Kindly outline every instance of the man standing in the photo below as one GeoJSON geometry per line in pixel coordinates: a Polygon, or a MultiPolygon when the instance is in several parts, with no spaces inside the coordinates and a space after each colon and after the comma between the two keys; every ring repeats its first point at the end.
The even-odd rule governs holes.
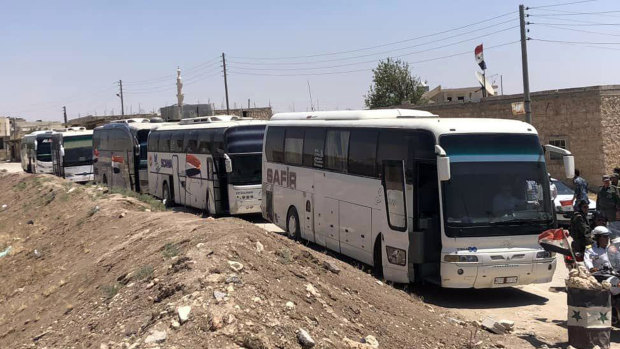
{"type": "Polygon", "coordinates": [[[597,194],[596,207],[597,210],[603,213],[609,222],[612,222],[616,220],[616,209],[618,201],[617,193],[615,191],[613,187],[612,189],[610,176],[604,175],[602,179],[603,183],[603,186],[601,186],[597,194]]]}
{"type": "Polygon", "coordinates": [[[571,245],[574,253],[582,257],[586,247],[587,246],[592,244],[591,233],[591,229],[588,223],[587,216],[589,205],[588,201],[582,200],[578,202],[578,204],[570,223],[569,231],[573,241],[571,245]]]}
{"type": "Polygon", "coordinates": [[[589,199],[587,194],[588,190],[588,184],[586,180],[580,176],[580,171],[577,169],[575,169],[575,175],[573,181],[575,187],[573,199],[574,203],[574,211],[577,212],[579,211],[579,202],[584,201],[589,205],[589,199]]]}

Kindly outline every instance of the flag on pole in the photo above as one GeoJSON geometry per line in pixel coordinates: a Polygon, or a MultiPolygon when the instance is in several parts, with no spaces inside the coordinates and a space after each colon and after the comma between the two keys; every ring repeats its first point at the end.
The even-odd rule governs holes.
{"type": "Polygon", "coordinates": [[[480,67],[483,70],[487,69],[486,68],[486,64],[484,60],[483,51],[483,44],[481,44],[475,47],[475,56],[476,62],[480,67]]]}

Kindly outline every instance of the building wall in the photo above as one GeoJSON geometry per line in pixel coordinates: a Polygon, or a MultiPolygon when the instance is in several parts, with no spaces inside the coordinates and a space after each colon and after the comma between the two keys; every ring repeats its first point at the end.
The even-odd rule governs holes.
{"type": "MultiPolygon", "coordinates": [[[[261,107],[257,108],[237,109],[230,109],[228,113],[230,115],[234,115],[243,117],[247,117],[264,120],[269,120],[273,114],[271,107],[261,107]]],[[[215,115],[227,114],[227,109],[222,109],[220,110],[215,110],[215,115]]]]}
{"type": "MultiPolygon", "coordinates": [[[[591,189],[595,190],[601,183],[601,176],[606,173],[610,173],[613,168],[620,166],[620,136],[618,132],[620,124],[620,86],[594,86],[581,88],[537,92],[532,94],[532,123],[537,130],[542,143],[546,144],[553,140],[565,139],[567,148],[575,155],[575,164],[589,183],[591,189]]],[[[447,103],[416,106],[406,105],[402,107],[426,110],[445,118],[453,117],[498,118],[524,120],[524,115],[513,115],[511,103],[524,101],[522,95],[490,97],[475,103],[447,103]]],[[[565,180],[562,160],[550,159],[547,154],[548,171],[556,178],[565,180]]]]}

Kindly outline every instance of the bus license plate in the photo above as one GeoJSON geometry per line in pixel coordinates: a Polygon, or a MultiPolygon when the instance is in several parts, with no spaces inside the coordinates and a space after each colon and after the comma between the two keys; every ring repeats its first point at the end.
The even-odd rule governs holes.
{"type": "Polygon", "coordinates": [[[519,278],[515,276],[513,277],[496,277],[494,280],[494,284],[499,285],[508,284],[512,284],[517,283],[518,279],[519,278]]]}

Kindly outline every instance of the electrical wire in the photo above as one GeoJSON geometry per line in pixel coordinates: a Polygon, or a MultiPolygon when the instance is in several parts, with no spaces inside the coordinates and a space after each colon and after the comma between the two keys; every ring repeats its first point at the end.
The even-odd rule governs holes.
{"type": "MultiPolygon", "coordinates": [[[[367,68],[365,69],[360,69],[343,71],[312,73],[288,74],[278,74],[262,73],[240,72],[233,70],[230,71],[230,74],[239,75],[245,75],[268,76],[315,76],[328,75],[343,74],[366,71],[364,72],[372,71],[372,68],[367,68]]],[[[415,64],[439,60],[472,53],[471,50],[461,52],[457,53],[443,56],[420,60],[406,63],[415,64]]],[[[510,45],[521,42],[519,40],[486,47],[485,50],[488,50],[510,45]]]]}
{"type": "Polygon", "coordinates": [[[597,23],[593,22],[589,23],[555,23],[535,22],[528,22],[528,24],[541,25],[551,25],[572,26],[620,26],[620,23],[597,23]]]}
{"type": "MultiPolygon", "coordinates": [[[[226,62],[228,63],[246,65],[305,65],[340,61],[381,55],[427,45],[462,36],[468,34],[491,28],[495,28],[500,25],[516,21],[515,18],[507,21],[459,34],[418,44],[390,50],[355,56],[350,57],[338,58],[325,60],[298,62],[242,62],[234,60],[226,62]]],[[[461,41],[456,43],[463,42],[495,34],[518,27],[518,25],[500,30],[494,30],[490,33],[485,34],[471,39],[461,41]]]]}
{"type": "Polygon", "coordinates": [[[620,45],[620,42],[597,42],[577,41],[570,41],[556,40],[540,39],[530,38],[530,40],[540,41],[544,42],[557,43],[576,44],[591,45],[620,45]]]}
{"type": "Polygon", "coordinates": [[[230,56],[230,58],[238,59],[261,60],[276,60],[289,59],[312,58],[326,56],[338,55],[363,51],[378,48],[399,44],[412,41],[435,36],[463,29],[484,23],[516,13],[514,10],[506,13],[480,21],[472,23],[462,26],[438,32],[402,40],[361,48],[351,50],[330,52],[309,55],[295,56],[271,57],[252,57],[230,56]]]}
{"type": "Polygon", "coordinates": [[[562,3],[554,4],[537,6],[533,7],[527,7],[528,11],[530,9],[537,9],[553,7],[565,6],[582,3],[593,2],[598,1],[596,0],[579,0],[581,1],[577,1],[562,3]]]}
{"type": "Polygon", "coordinates": [[[576,29],[572,28],[566,28],[559,26],[554,25],[538,24],[539,25],[546,27],[563,30],[586,33],[592,34],[603,35],[607,36],[620,37],[620,34],[609,33],[593,31],[576,29]]]}

